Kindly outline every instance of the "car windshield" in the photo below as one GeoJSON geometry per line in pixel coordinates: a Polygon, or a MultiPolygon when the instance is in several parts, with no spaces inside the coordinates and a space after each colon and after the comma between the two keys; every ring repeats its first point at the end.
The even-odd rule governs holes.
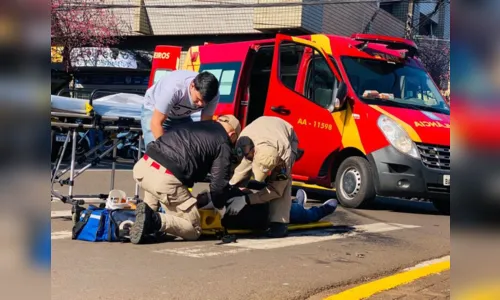
{"type": "Polygon", "coordinates": [[[424,110],[446,114],[450,113],[449,107],[444,100],[438,89],[430,77],[424,70],[414,67],[398,63],[388,61],[350,57],[343,57],[342,61],[352,86],[358,96],[361,100],[371,104],[397,106],[415,109],[424,110]]]}

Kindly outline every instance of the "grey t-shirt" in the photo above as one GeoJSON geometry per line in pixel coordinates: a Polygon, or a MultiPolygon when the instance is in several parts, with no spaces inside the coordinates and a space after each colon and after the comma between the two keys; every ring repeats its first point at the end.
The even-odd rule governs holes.
{"type": "Polygon", "coordinates": [[[178,119],[188,117],[194,113],[202,110],[201,116],[209,116],[214,114],[220,97],[219,93],[203,108],[197,108],[192,102],[189,90],[189,86],[192,81],[198,74],[198,72],[186,70],[176,70],[164,76],[155,84],[148,89],[145,94],[144,105],[146,109],[152,110],[156,109],[161,112],[168,115],[168,118],[173,119],[178,119]]]}

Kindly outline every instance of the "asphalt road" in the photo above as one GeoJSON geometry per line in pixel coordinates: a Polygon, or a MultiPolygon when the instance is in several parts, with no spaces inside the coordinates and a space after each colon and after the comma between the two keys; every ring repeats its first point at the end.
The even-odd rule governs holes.
{"type": "MultiPolygon", "coordinates": [[[[217,241],[209,238],[194,242],[174,241],[149,245],[140,245],[113,243],[91,243],[71,240],[69,236],[72,225],[71,219],[64,216],[71,206],[59,203],[52,203],[52,299],[162,299],[275,299],[305,299],[326,290],[340,286],[365,281],[431,259],[448,255],[450,250],[449,216],[440,216],[430,203],[411,202],[385,198],[377,200],[373,208],[367,210],[338,208],[329,218],[335,225],[335,229],[293,233],[291,237],[275,240],[241,239],[235,244],[217,245],[217,241]]],[[[76,179],[75,194],[96,194],[110,191],[110,174],[108,170],[88,170],[76,179]]],[[[116,188],[123,189],[130,196],[135,192],[130,170],[123,169],[116,172],[116,188]]],[[[308,192],[311,205],[317,205],[335,194],[308,192]]],[[[57,187],[61,193],[68,193],[66,187],[57,187]]],[[[195,185],[194,193],[201,190],[202,185],[195,185]]]]}

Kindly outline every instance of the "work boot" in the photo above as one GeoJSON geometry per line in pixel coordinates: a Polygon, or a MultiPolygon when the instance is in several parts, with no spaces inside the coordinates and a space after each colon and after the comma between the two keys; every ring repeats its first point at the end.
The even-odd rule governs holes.
{"type": "Polygon", "coordinates": [[[288,234],[288,224],[284,223],[271,222],[269,227],[266,233],[269,238],[282,238],[287,236],[288,234]]]}
{"type": "Polygon", "coordinates": [[[156,233],[161,227],[161,218],[159,213],[153,211],[145,202],[142,202],[137,205],[137,207],[135,211],[136,219],[130,231],[130,239],[132,243],[137,244],[143,243],[149,235],[156,233]]]}

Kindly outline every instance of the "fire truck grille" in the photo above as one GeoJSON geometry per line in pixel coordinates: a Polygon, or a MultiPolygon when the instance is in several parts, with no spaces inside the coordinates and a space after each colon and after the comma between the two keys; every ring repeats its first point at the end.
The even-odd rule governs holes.
{"type": "Polygon", "coordinates": [[[419,151],[423,164],[427,167],[433,169],[446,170],[450,170],[450,148],[445,146],[427,144],[423,144],[417,143],[417,147],[419,151]]]}

